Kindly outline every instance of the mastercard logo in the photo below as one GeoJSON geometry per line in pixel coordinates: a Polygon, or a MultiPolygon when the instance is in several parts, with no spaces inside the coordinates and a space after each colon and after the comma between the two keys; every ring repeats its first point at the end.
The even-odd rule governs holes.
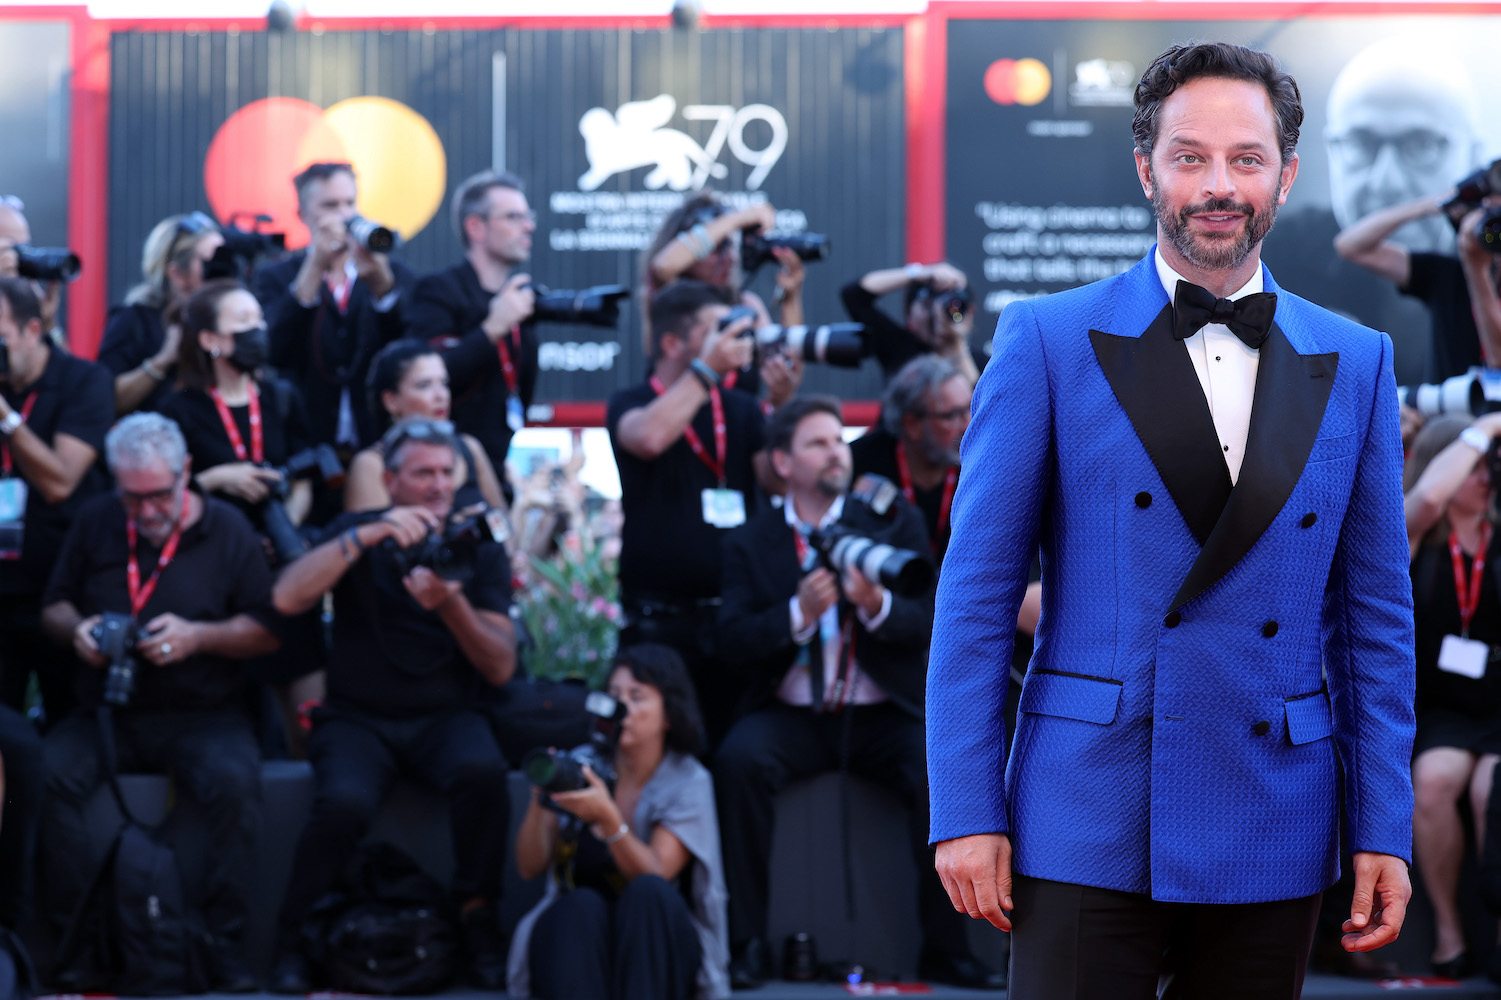
{"type": "Polygon", "coordinates": [[[361,214],[410,238],[424,228],[441,208],[446,185],[446,156],[441,141],[427,119],[402,103],[381,97],[358,97],[340,102],[327,109],[296,98],[275,97],[258,100],[239,109],[220,127],[210,144],[204,166],[204,183],[209,203],[218,219],[227,222],[236,214],[270,215],[268,230],[286,232],[288,248],[306,246],[310,234],[298,217],[292,178],[312,162],[350,162],[359,182],[358,208],[361,214]]]}
{"type": "Polygon", "coordinates": [[[1035,58],[1025,58],[1017,60],[1007,58],[995,61],[987,69],[984,76],[984,91],[997,104],[1007,105],[1018,104],[1026,106],[1037,105],[1047,97],[1051,90],[1051,75],[1045,64],[1035,58]]]}

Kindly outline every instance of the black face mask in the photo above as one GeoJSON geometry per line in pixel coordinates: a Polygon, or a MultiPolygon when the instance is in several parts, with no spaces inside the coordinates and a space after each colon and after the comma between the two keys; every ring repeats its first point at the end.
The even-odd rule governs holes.
{"type": "Polygon", "coordinates": [[[266,363],[269,355],[269,336],[267,327],[263,325],[233,333],[234,347],[233,353],[227,360],[241,371],[250,372],[266,363]]]}

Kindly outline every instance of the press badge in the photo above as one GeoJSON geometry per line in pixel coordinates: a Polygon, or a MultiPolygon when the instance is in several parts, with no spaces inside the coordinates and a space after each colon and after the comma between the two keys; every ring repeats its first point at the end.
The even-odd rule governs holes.
{"type": "Polygon", "coordinates": [[[507,397],[506,406],[506,421],[508,426],[513,433],[518,432],[525,426],[525,415],[522,402],[518,396],[512,394],[507,397]]]}
{"type": "Polygon", "coordinates": [[[1486,643],[1454,635],[1444,635],[1438,659],[1438,666],[1440,670],[1479,680],[1484,677],[1490,650],[1486,643]]]}
{"type": "Polygon", "coordinates": [[[738,490],[722,489],[703,489],[702,494],[703,516],[704,521],[714,527],[727,529],[737,527],[745,523],[746,519],[744,496],[738,490]]]}
{"type": "Polygon", "coordinates": [[[0,560],[15,560],[20,558],[24,533],[24,518],[27,500],[27,485],[24,480],[14,477],[0,478],[0,560]]]}

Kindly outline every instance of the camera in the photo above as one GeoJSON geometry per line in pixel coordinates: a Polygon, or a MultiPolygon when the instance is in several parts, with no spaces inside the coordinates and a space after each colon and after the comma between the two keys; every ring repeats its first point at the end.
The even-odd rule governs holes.
{"type": "Polygon", "coordinates": [[[620,300],[631,297],[630,288],[617,284],[593,286],[579,290],[551,290],[542,285],[533,284],[535,299],[533,319],[546,322],[577,323],[612,329],[618,325],[620,300]]]}
{"type": "Polygon", "coordinates": [[[770,324],[754,331],[758,346],[767,351],[784,350],[805,362],[825,364],[837,367],[858,368],[867,354],[864,324],[850,322],[841,322],[814,327],[805,325],[789,326],[770,324]]]}
{"type": "Polygon", "coordinates": [[[403,240],[398,232],[356,214],[347,221],[346,230],[355,243],[370,253],[386,254],[400,247],[403,240]]]}
{"type": "Polygon", "coordinates": [[[346,472],[332,446],[324,443],[306,449],[290,457],[286,464],[276,470],[281,476],[280,481],[272,484],[270,493],[260,506],[259,515],[262,530],[271,543],[278,566],[290,563],[306,552],[308,544],[286,511],[285,506],[293,481],[303,479],[318,482],[331,489],[342,488],[346,472]]]}
{"type": "MultiPolygon", "coordinates": [[[[1496,159],[1487,166],[1475,171],[1457,183],[1455,196],[1442,206],[1457,231],[1465,216],[1474,209],[1480,207],[1485,197],[1501,194],[1501,159],[1496,159]]],[[[1491,206],[1484,212],[1476,228],[1475,237],[1481,245],[1492,252],[1501,253],[1501,206],[1491,206]]]]}
{"type": "Polygon", "coordinates": [[[595,691],[587,695],[585,705],[591,724],[588,742],[570,750],[562,751],[549,748],[537,748],[529,751],[522,761],[522,770],[530,782],[548,793],[572,791],[587,788],[588,783],[582,771],[585,764],[609,786],[613,787],[616,777],[613,761],[620,737],[621,724],[628,712],[627,706],[605,693],[595,691]]]}
{"type": "Polygon", "coordinates": [[[90,634],[101,654],[109,660],[102,699],[106,704],[118,708],[128,706],[135,692],[135,681],[138,663],[135,653],[138,644],[150,636],[132,616],[111,612],[104,612],[90,634]]]}
{"type": "Polygon", "coordinates": [[[1501,206],[1490,206],[1485,210],[1477,224],[1475,236],[1480,245],[1493,253],[1501,253],[1501,206]]]}
{"type": "Polygon", "coordinates": [[[81,259],[68,248],[39,247],[28,245],[18,245],[13,248],[18,258],[18,276],[42,282],[70,282],[76,280],[81,272],[81,259]]]}
{"type": "Polygon", "coordinates": [[[503,510],[486,509],[480,512],[464,516],[451,517],[442,534],[431,534],[422,541],[407,548],[397,547],[393,541],[387,540],[399,571],[403,576],[420,566],[429,569],[442,579],[453,582],[466,582],[474,576],[479,546],[485,543],[503,544],[509,536],[509,526],[503,510]]]}
{"type": "Polygon", "coordinates": [[[262,231],[259,226],[272,221],[272,216],[265,214],[234,213],[228,223],[219,228],[224,241],[205,265],[204,276],[206,280],[221,278],[244,278],[259,257],[279,254],[285,250],[286,238],[284,233],[262,231]],[[239,219],[250,219],[251,229],[241,228],[239,219]]]}
{"type": "Polygon", "coordinates": [[[1445,414],[1460,414],[1477,416],[1501,409],[1501,370],[1472,367],[1467,373],[1445,379],[1442,383],[1399,387],[1399,403],[1417,409],[1425,418],[1445,414]]]}
{"type": "Polygon", "coordinates": [[[932,565],[917,552],[898,548],[866,537],[846,528],[836,525],[812,531],[808,540],[829,569],[840,575],[853,567],[870,581],[878,582],[894,593],[904,596],[912,596],[923,593],[932,586],[935,574],[932,565]]]}
{"type": "Polygon", "coordinates": [[[946,313],[950,322],[957,325],[963,321],[973,304],[973,297],[967,287],[957,287],[941,291],[937,290],[931,282],[925,282],[918,285],[914,290],[912,302],[928,302],[934,318],[946,313]]]}
{"type": "Polygon", "coordinates": [[[763,265],[777,262],[773,251],[779,248],[791,249],[802,261],[821,261],[827,258],[831,249],[829,237],[823,234],[809,233],[778,235],[765,234],[757,230],[746,231],[742,237],[741,254],[742,269],[748,274],[754,273],[763,265]]]}

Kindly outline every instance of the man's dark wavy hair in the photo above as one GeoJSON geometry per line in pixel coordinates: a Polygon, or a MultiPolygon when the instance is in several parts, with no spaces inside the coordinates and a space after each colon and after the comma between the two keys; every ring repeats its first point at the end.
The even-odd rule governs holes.
{"type": "Polygon", "coordinates": [[[1267,91],[1274,111],[1282,164],[1286,165],[1295,153],[1304,114],[1299,88],[1292,77],[1279,69],[1270,54],[1224,42],[1205,42],[1171,47],[1156,58],[1144,72],[1135,90],[1135,112],[1132,129],[1136,148],[1149,158],[1158,135],[1161,104],[1177,89],[1192,80],[1200,78],[1232,79],[1260,83],[1267,91]]]}
{"type": "Polygon", "coordinates": [[[641,643],[621,648],[615,658],[615,667],[626,667],[637,682],[656,688],[662,697],[667,729],[665,736],[665,749],[696,757],[706,748],[701,716],[692,681],[686,666],[676,651],[664,645],[652,643],[641,643]]]}

